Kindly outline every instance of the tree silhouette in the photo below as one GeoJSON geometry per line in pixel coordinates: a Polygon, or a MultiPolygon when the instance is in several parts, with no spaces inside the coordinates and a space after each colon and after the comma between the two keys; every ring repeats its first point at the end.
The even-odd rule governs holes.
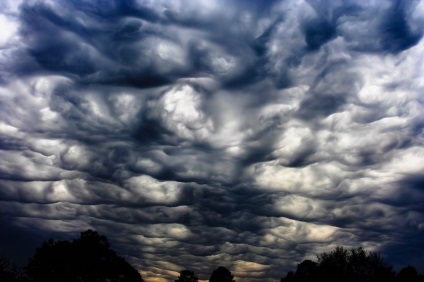
{"type": "Polygon", "coordinates": [[[323,280],[330,281],[340,281],[347,278],[348,256],[348,252],[345,248],[341,247],[337,247],[329,253],[322,253],[318,255],[319,271],[319,275],[325,279],[323,280]]]}
{"type": "Polygon", "coordinates": [[[396,277],[395,282],[424,282],[424,277],[423,275],[419,275],[414,266],[408,266],[403,268],[399,271],[399,272],[396,277]]]}
{"type": "Polygon", "coordinates": [[[289,271],[285,277],[280,280],[280,282],[292,282],[296,281],[294,277],[294,273],[293,271],[289,271]]]}
{"type": "Polygon", "coordinates": [[[221,266],[214,270],[209,280],[209,282],[235,282],[235,280],[233,280],[234,277],[228,269],[224,267],[221,266]]]}
{"type": "Polygon", "coordinates": [[[14,265],[10,263],[5,259],[0,257],[0,281],[3,282],[22,282],[26,281],[26,278],[24,274],[21,269],[14,265]]]}
{"type": "Polygon", "coordinates": [[[323,279],[330,282],[335,281],[393,281],[394,277],[394,273],[391,266],[384,262],[384,261],[379,254],[372,252],[367,252],[361,248],[348,250],[346,248],[338,246],[331,252],[318,255],[318,275],[323,279]]]}
{"type": "Polygon", "coordinates": [[[9,263],[4,259],[0,258],[0,281],[8,281],[6,282],[12,281],[16,281],[15,277],[14,272],[9,263]]]}
{"type": "Polygon", "coordinates": [[[317,274],[317,272],[318,264],[315,262],[310,260],[306,260],[299,264],[298,264],[296,272],[296,277],[297,281],[306,282],[313,282],[317,274]]]}
{"type": "Polygon", "coordinates": [[[295,272],[289,272],[285,278],[281,279],[281,282],[310,282],[319,281],[336,282],[340,281],[347,282],[355,282],[359,281],[364,282],[387,282],[394,281],[394,273],[391,266],[385,263],[381,256],[372,252],[367,252],[361,248],[348,250],[343,247],[336,247],[332,252],[317,254],[318,262],[306,260],[299,264],[295,272]]]}
{"type": "Polygon", "coordinates": [[[198,277],[195,276],[194,272],[193,272],[189,270],[182,270],[180,273],[180,275],[177,280],[174,281],[177,282],[198,282],[198,277]]]}
{"type": "Polygon", "coordinates": [[[59,241],[49,240],[41,246],[30,260],[27,267],[27,272],[34,282],[46,282],[61,281],[65,282],[82,281],[139,282],[143,281],[139,273],[122,258],[116,255],[114,251],[109,248],[109,244],[106,237],[90,230],[81,233],[80,238],[71,242],[67,241],[59,241]]]}

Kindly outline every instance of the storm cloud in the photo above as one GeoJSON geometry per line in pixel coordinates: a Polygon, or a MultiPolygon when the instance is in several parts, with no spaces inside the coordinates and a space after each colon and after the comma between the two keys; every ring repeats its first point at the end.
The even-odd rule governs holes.
{"type": "Polygon", "coordinates": [[[30,245],[50,236],[74,237],[80,231],[91,228],[106,235],[114,248],[140,271],[145,281],[172,281],[181,269],[193,269],[202,281],[219,265],[227,266],[239,281],[273,281],[282,277],[298,263],[336,246],[357,247],[379,252],[396,267],[413,264],[422,270],[424,238],[424,98],[424,1],[298,1],[208,1],[68,0],[10,1],[0,3],[0,221],[2,246],[19,249],[21,239],[30,245]]]}

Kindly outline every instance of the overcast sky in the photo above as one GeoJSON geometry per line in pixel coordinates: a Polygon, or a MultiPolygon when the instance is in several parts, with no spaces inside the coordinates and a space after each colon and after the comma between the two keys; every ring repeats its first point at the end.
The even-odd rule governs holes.
{"type": "Polygon", "coordinates": [[[222,265],[230,269],[238,281],[276,281],[305,259],[315,259],[315,254],[332,249],[336,246],[359,247],[379,252],[396,267],[412,264],[424,272],[424,40],[424,1],[286,0],[282,1],[138,0],[67,0],[23,1],[0,1],[0,245],[3,255],[26,258],[41,241],[51,236],[68,239],[77,237],[80,231],[92,228],[106,235],[117,252],[139,269],[146,282],[175,280],[180,269],[189,268],[206,281],[217,266],[222,265]]]}

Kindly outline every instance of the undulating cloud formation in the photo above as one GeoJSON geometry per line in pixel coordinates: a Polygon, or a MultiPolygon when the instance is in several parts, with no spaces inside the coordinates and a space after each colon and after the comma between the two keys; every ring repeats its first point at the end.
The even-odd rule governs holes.
{"type": "Polygon", "coordinates": [[[413,264],[423,272],[424,245],[424,1],[285,0],[281,1],[56,0],[26,1],[7,0],[0,3],[0,220],[3,244],[16,250],[36,237],[44,239],[55,233],[70,238],[89,227],[107,235],[117,252],[139,269],[146,281],[173,281],[181,269],[191,269],[204,281],[219,264],[228,267],[239,281],[274,281],[282,277],[298,263],[340,245],[378,251],[391,263],[400,266],[413,264]]]}

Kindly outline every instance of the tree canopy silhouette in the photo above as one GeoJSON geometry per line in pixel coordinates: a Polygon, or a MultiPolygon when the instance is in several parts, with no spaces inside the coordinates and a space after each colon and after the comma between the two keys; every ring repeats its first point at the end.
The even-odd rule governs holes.
{"type": "Polygon", "coordinates": [[[209,280],[209,282],[235,282],[235,280],[233,280],[234,277],[228,269],[224,267],[221,266],[214,270],[209,280]]]}
{"type": "Polygon", "coordinates": [[[189,270],[182,270],[177,280],[174,281],[177,282],[198,282],[198,277],[195,276],[194,272],[193,272],[189,270]]]}
{"type": "Polygon", "coordinates": [[[407,267],[402,268],[399,272],[396,277],[395,282],[424,282],[424,275],[420,275],[415,268],[416,267],[411,266],[407,266],[407,267]]]}
{"type": "Polygon", "coordinates": [[[348,250],[339,246],[332,251],[327,253],[325,252],[317,255],[318,262],[306,260],[299,264],[295,272],[289,272],[285,278],[281,279],[282,282],[313,282],[318,281],[339,282],[337,281],[350,282],[358,281],[365,282],[385,282],[394,281],[395,274],[391,266],[386,263],[377,253],[372,252],[368,252],[361,248],[348,250]]]}
{"type": "Polygon", "coordinates": [[[20,269],[14,265],[13,265],[7,261],[7,260],[0,257],[0,281],[3,282],[17,282],[26,281],[24,275],[20,269]]]}
{"type": "Polygon", "coordinates": [[[110,249],[108,241],[106,237],[92,230],[88,230],[81,233],[80,238],[72,241],[61,241],[49,240],[36,250],[35,255],[30,260],[27,267],[27,272],[34,282],[46,282],[61,281],[65,282],[84,281],[137,282],[142,282],[143,280],[137,270],[130,265],[122,258],[116,255],[114,251],[110,249]]]}

